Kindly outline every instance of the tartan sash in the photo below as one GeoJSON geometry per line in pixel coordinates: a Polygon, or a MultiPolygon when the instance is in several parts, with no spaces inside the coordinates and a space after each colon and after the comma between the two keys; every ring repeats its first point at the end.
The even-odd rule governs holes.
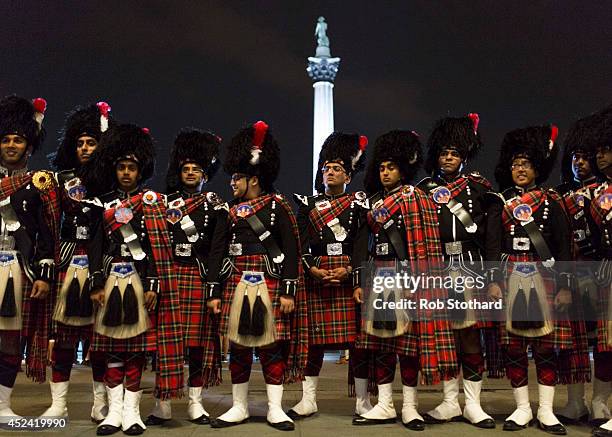
{"type": "MultiPolygon", "coordinates": [[[[285,382],[293,382],[303,380],[305,367],[306,369],[308,350],[308,322],[307,301],[302,263],[298,261],[298,288],[296,294],[294,316],[291,320],[291,339],[287,353],[287,361],[285,373],[285,382]]],[[[298,248],[298,259],[300,258],[301,250],[300,244],[299,231],[295,214],[292,208],[285,198],[279,195],[266,195],[267,199],[262,201],[262,205],[257,211],[267,203],[272,198],[285,210],[291,222],[293,234],[298,248]]]]}
{"type": "Polygon", "coordinates": [[[272,194],[266,194],[251,200],[245,201],[235,205],[230,208],[229,215],[233,223],[236,223],[241,218],[245,219],[250,216],[255,214],[263,208],[274,199],[278,201],[279,197],[272,194]],[[249,214],[240,216],[238,212],[241,207],[246,206],[251,208],[249,214]]]}
{"type": "Polygon", "coordinates": [[[184,200],[184,205],[179,208],[182,212],[183,216],[191,214],[194,211],[199,208],[206,203],[210,203],[207,196],[209,192],[202,192],[202,193],[184,200]]]}
{"type": "Polygon", "coordinates": [[[467,186],[469,182],[468,178],[464,176],[458,178],[452,182],[445,185],[448,190],[449,188],[449,190],[451,194],[451,199],[453,199],[463,191],[467,186]]]}
{"type": "MultiPolygon", "coordinates": [[[[37,382],[44,382],[46,378],[46,370],[48,354],[48,343],[50,334],[51,316],[55,299],[54,287],[45,300],[36,300],[32,299],[30,308],[33,313],[30,318],[30,322],[34,325],[29,328],[30,336],[28,340],[28,353],[26,359],[26,375],[37,382]]],[[[59,264],[60,209],[59,204],[60,194],[53,178],[53,186],[46,191],[38,191],[43,205],[43,218],[51,233],[54,241],[54,262],[59,264]]],[[[35,173],[28,172],[23,174],[2,178],[0,182],[0,199],[3,200],[30,184],[35,173]]],[[[25,263],[31,260],[24,260],[25,263]]]]}
{"type": "MultiPolygon", "coordinates": [[[[123,201],[119,207],[106,210],[104,214],[105,227],[112,232],[123,225],[115,220],[115,209],[120,208],[130,208],[135,213],[143,213],[145,220],[145,225],[151,246],[152,253],[160,283],[160,292],[158,296],[157,334],[158,374],[156,380],[155,397],[162,400],[173,398],[182,397],[183,391],[183,337],[177,279],[175,274],[170,239],[166,220],[165,207],[163,202],[159,200],[150,205],[142,201],[143,194],[139,193],[128,199],[123,201]]],[[[157,194],[158,199],[162,198],[162,194],[157,194]]]]}
{"type": "Polygon", "coordinates": [[[310,210],[309,214],[309,218],[313,228],[316,233],[320,232],[323,229],[333,220],[343,213],[348,208],[349,208],[354,198],[353,194],[348,194],[339,198],[330,200],[326,200],[323,202],[329,202],[330,206],[331,207],[321,210],[316,206],[319,202],[315,203],[315,207],[310,210]]]}
{"type": "Polygon", "coordinates": [[[371,210],[367,212],[367,220],[370,227],[377,234],[384,225],[397,211],[401,209],[403,201],[403,189],[400,189],[399,191],[385,198],[380,206],[375,208],[373,205],[371,210]],[[377,220],[375,216],[379,215],[383,209],[386,209],[387,214],[385,214],[384,220],[377,220]]]}

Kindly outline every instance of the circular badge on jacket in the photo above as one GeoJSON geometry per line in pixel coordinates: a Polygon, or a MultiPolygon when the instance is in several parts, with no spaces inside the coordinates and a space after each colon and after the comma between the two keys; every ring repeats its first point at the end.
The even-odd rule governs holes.
{"type": "Polygon", "coordinates": [[[531,207],[527,204],[520,204],[513,209],[513,215],[517,220],[522,221],[528,221],[532,216],[533,212],[531,207]]]}

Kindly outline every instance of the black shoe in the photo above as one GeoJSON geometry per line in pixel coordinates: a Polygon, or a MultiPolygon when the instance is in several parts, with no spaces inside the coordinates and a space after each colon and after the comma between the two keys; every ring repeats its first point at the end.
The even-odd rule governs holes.
{"type": "Polygon", "coordinates": [[[308,415],[302,415],[296,412],[292,409],[291,409],[286,412],[287,416],[289,417],[293,420],[301,420],[310,417],[316,413],[306,414],[308,415]]]}
{"type": "Polygon", "coordinates": [[[565,427],[561,424],[560,423],[553,425],[547,426],[549,425],[545,425],[540,421],[538,421],[538,427],[544,431],[551,434],[556,435],[566,435],[567,431],[565,427]]]}
{"type": "Polygon", "coordinates": [[[589,425],[596,429],[600,427],[608,421],[609,419],[602,418],[600,419],[592,419],[588,421],[589,425]]]}
{"type": "Polygon", "coordinates": [[[240,422],[228,422],[218,418],[210,420],[210,424],[212,428],[225,428],[241,424],[248,422],[248,418],[240,422]]]}
{"type": "Polygon", "coordinates": [[[99,420],[95,419],[92,417],[90,417],[91,422],[92,422],[99,425],[99,424],[103,422],[104,419],[99,420]]]}
{"type": "Polygon", "coordinates": [[[570,418],[562,415],[560,414],[556,414],[557,419],[563,424],[578,425],[576,424],[585,423],[588,421],[588,413],[576,419],[570,418]]]}
{"type": "Polygon", "coordinates": [[[597,437],[611,437],[612,435],[612,431],[600,427],[593,429],[593,435],[597,437]]]}
{"type": "Polygon", "coordinates": [[[191,419],[190,422],[199,425],[207,425],[211,423],[209,416],[208,416],[204,414],[198,418],[195,419],[191,419]]]}
{"type": "Polygon", "coordinates": [[[154,415],[149,415],[145,420],[144,422],[146,426],[159,426],[171,420],[172,419],[166,419],[160,418],[154,415]]]}
{"type": "Polygon", "coordinates": [[[522,430],[526,428],[531,424],[530,422],[524,425],[520,425],[515,422],[512,420],[505,420],[503,426],[503,430],[506,431],[518,431],[522,430]]]}
{"type": "Polygon", "coordinates": [[[403,423],[402,421],[404,427],[413,431],[424,431],[425,429],[425,422],[419,419],[414,419],[407,423],[403,423]]]}
{"type": "Polygon", "coordinates": [[[396,422],[397,418],[381,419],[373,419],[365,418],[362,416],[357,416],[353,418],[352,424],[357,426],[372,425],[376,425],[394,423],[396,422]]]}
{"type": "MultiPolygon", "coordinates": [[[[473,425],[479,428],[488,429],[494,429],[496,426],[494,419],[488,418],[476,423],[471,423],[473,425]]],[[[467,422],[470,423],[469,421],[467,422]]]]}
{"type": "Polygon", "coordinates": [[[267,420],[268,425],[269,425],[274,428],[281,431],[292,431],[296,428],[295,427],[294,423],[289,421],[285,421],[277,423],[272,423],[268,421],[267,420]]]}
{"type": "Polygon", "coordinates": [[[110,425],[101,425],[103,426],[98,426],[96,430],[96,435],[103,436],[111,435],[118,432],[122,428],[110,425]]]}
{"type": "Polygon", "coordinates": [[[141,427],[141,426],[137,424],[134,424],[128,428],[128,429],[122,432],[127,435],[141,435],[146,430],[141,427]]]}
{"type": "Polygon", "coordinates": [[[464,421],[464,420],[463,416],[455,416],[447,420],[435,418],[427,413],[426,412],[423,416],[424,422],[427,424],[442,424],[450,422],[459,422],[464,421]]]}

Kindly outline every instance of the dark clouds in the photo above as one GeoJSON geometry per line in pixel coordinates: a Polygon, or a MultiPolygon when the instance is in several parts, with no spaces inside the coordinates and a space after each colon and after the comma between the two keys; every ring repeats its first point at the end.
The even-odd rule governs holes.
{"type": "MultiPolygon", "coordinates": [[[[75,105],[106,98],[118,119],[148,125],[156,139],[160,156],[159,175],[163,174],[168,146],[179,128],[188,124],[212,129],[228,140],[241,125],[261,118],[269,122],[283,149],[283,168],[278,185],[282,191],[309,192],[312,131],[312,85],[305,72],[306,58],[315,52],[314,25],[318,15],[326,16],[333,54],[342,58],[335,88],[336,128],[367,134],[371,139],[386,130],[398,127],[415,129],[425,136],[435,119],[446,114],[458,115],[472,111],[479,112],[486,150],[476,163],[489,176],[503,132],[516,127],[555,121],[563,133],[574,119],[612,102],[610,87],[612,32],[612,7],[609,2],[527,1],[512,2],[344,1],[267,1],[169,2],[165,1],[45,2],[15,1],[2,3],[0,90],[5,94],[13,92],[29,97],[44,95],[50,103],[46,123],[50,134],[44,150],[51,152],[64,113],[75,105]]],[[[227,195],[225,174],[219,174],[212,186],[227,195]]],[[[43,166],[42,153],[34,163],[43,166]]]]}

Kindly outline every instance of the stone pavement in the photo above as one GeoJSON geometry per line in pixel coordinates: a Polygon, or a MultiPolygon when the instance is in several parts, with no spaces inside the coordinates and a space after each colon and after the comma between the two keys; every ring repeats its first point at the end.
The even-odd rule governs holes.
{"type": "MultiPolygon", "coordinates": [[[[396,436],[410,434],[423,436],[482,437],[500,434],[503,419],[515,409],[511,389],[507,380],[485,380],[482,397],[483,407],[497,420],[497,428],[493,430],[482,430],[464,423],[451,423],[443,425],[428,426],[425,432],[419,433],[405,429],[399,421],[395,424],[366,427],[351,426],[354,400],[347,397],[346,373],[348,365],[339,365],[332,361],[326,361],[322,370],[318,394],[319,413],[310,418],[296,423],[295,433],[283,433],[268,426],[265,422],[267,405],[265,388],[259,364],[254,362],[249,399],[251,419],[249,423],[225,429],[217,429],[192,424],[186,420],[186,400],[173,401],[173,420],[160,427],[149,427],[144,435],[149,437],[160,436],[169,437],[173,436],[188,437],[197,435],[262,437],[286,435],[303,436],[371,436],[377,434],[396,436]]],[[[70,427],[60,433],[71,436],[95,436],[95,425],[89,419],[92,400],[90,368],[82,366],[74,366],[70,388],[68,407],[70,415],[70,427]]],[[[20,372],[13,396],[13,411],[23,416],[35,416],[42,413],[51,402],[48,384],[40,385],[27,381],[24,374],[20,372]]],[[[231,386],[229,372],[224,368],[222,385],[208,390],[205,395],[204,406],[213,418],[223,413],[231,406],[231,386]]],[[[436,406],[441,399],[441,386],[419,388],[419,411],[424,412],[436,406]]],[[[154,375],[150,372],[146,372],[143,383],[144,393],[141,405],[141,414],[144,420],[154,405],[152,394],[154,375]]],[[[286,411],[301,398],[301,384],[293,384],[285,387],[284,406],[286,411]]],[[[534,366],[530,364],[530,397],[534,414],[537,408],[537,388],[534,366]]],[[[394,388],[394,399],[397,412],[401,416],[402,394],[398,368],[394,388]]],[[[588,425],[568,427],[568,436],[589,436],[592,430],[588,425]]],[[[533,427],[511,434],[515,437],[546,436],[544,432],[533,427]]],[[[564,405],[566,400],[566,387],[559,387],[555,402],[555,408],[564,405]]],[[[23,435],[27,433],[0,431],[0,435],[23,435]]],[[[58,432],[41,432],[37,436],[58,436],[58,432]]],[[[590,400],[591,388],[588,384],[586,398],[590,400]]],[[[463,394],[459,399],[463,406],[463,394]]],[[[117,436],[123,435],[120,431],[117,436]]]]}

